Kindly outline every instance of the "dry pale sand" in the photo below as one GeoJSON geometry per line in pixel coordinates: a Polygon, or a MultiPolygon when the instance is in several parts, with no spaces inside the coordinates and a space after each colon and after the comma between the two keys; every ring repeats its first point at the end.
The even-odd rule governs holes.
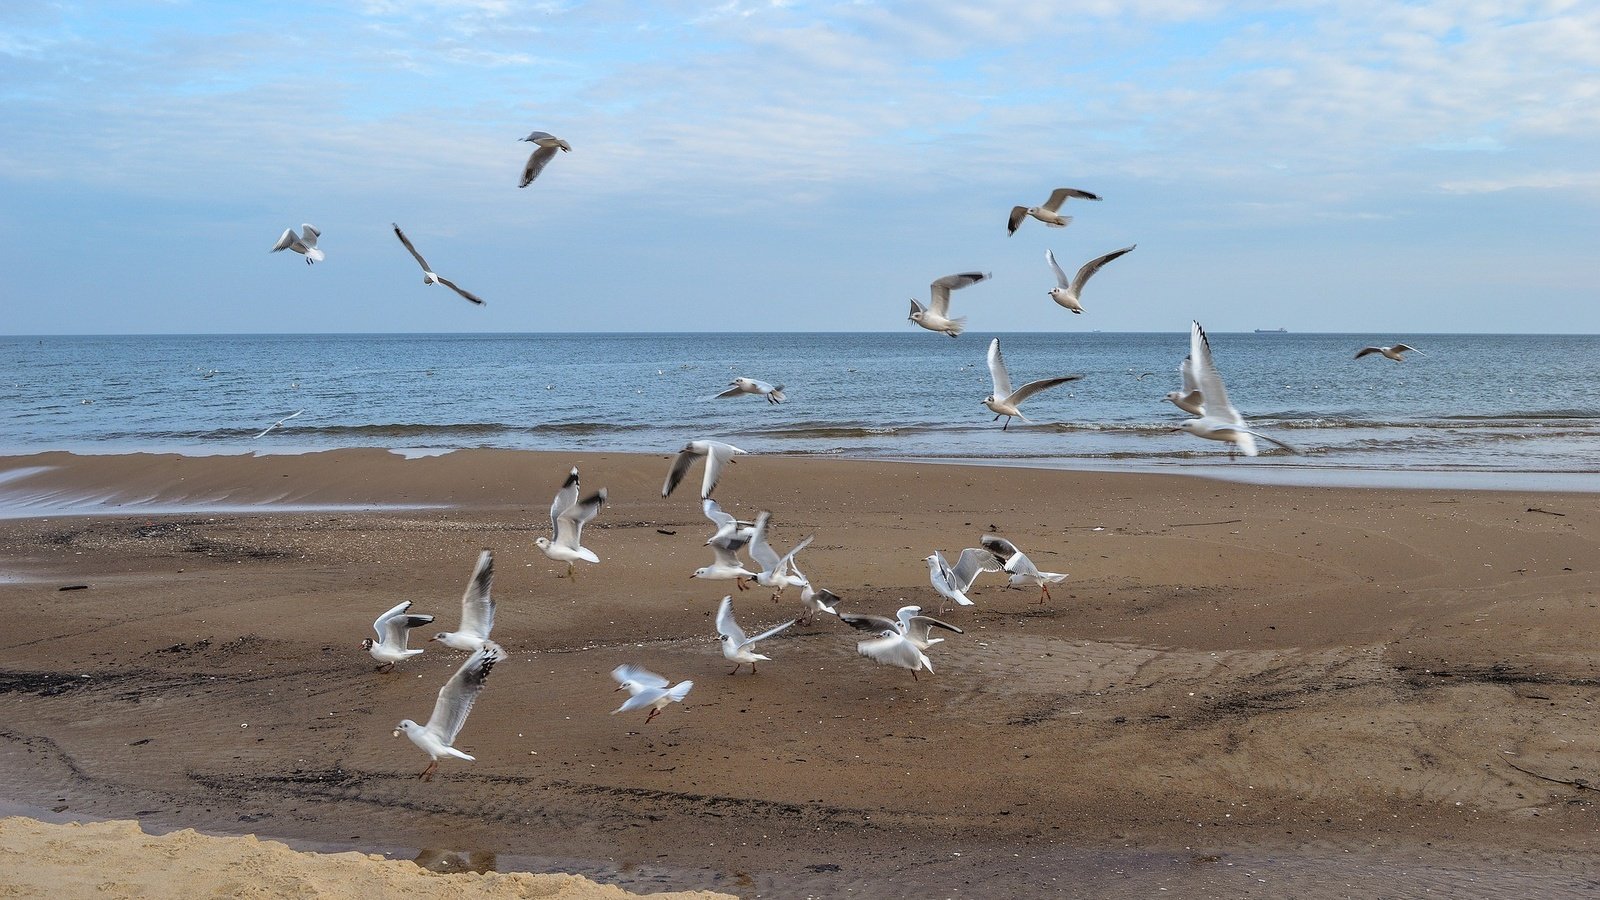
{"type": "MultiPolygon", "coordinates": [[[[858,657],[855,632],[825,621],[771,639],[760,675],[727,676],[711,618],[728,585],[687,579],[711,558],[693,484],[661,499],[666,457],[473,451],[417,461],[374,450],[287,457],[38,456],[0,460],[0,471],[50,467],[4,483],[0,496],[63,508],[84,498],[129,505],[111,516],[54,515],[0,522],[0,773],[10,801],[76,814],[415,854],[419,848],[498,853],[500,866],[578,872],[639,890],[708,886],[747,896],[1149,895],[1163,887],[1184,896],[1550,896],[1597,887],[1594,795],[1600,691],[1592,626],[1600,608],[1600,510],[1593,495],[1263,487],[1179,477],[750,457],[732,467],[716,495],[731,512],[774,511],[775,544],[817,533],[803,568],[857,611],[890,612],[903,602],[936,603],[921,558],[937,547],[954,553],[994,527],[1045,567],[1073,575],[1047,607],[991,578],[951,620],[967,629],[931,651],[938,674],[921,678],[858,657]],[[401,717],[423,718],[460,655],[436,648],[384,676],[358,646],[377,612],[404,598],[453,627],[460,593],[479,547],[497,551],[498,640],[509,650],[459,740],[478,762],[445,761],[432,784],[415,779],[427,758],[389,732],[401,717]],[[569,581],[531,545],[570,464],[612,498],[585,540],[605,561],[569,581]],[[609,669],[624,661],[697,682],[689,700],[646,726],[642,716],[614,717],[609,669]],[[430,510],[145,513],[196,501],[237,510],[265,500],[306,505],[439,504],[430,510]]],[[[737,596],[739,618],[752,630],[799,612],[753,591],[737,596]]]]}

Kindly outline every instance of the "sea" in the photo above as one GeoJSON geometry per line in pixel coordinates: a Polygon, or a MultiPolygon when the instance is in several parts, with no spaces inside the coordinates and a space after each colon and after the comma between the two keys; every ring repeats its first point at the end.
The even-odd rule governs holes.
{"type": "Polygon", "coordinates": [[[690,439],[716,437],[754,453],[1186,473],[1268,483],[1600,490],[1600,335],[1210,333],[1214,357],[1234,403],[1254,427],[1297,449],[1231,460],[1228,446],[1174,430],[1186,415],[1162,398],[1180,385],[1178,366],[1188,349],[1188,333],[977,333],[951,338],[917,329],[900,332],[826,333],[96,336],[0,337],[0,455],[63,449],[81,453],[276,454],[353,447],[383,447],[406,455],[432,455],[462,448],[671,452],[690,439]],[[1079,373],[1082,380],[1040,393],[1023,406],[1029,422],[1000,423],[980,402],[992,390],[984,356],[991,337],[999,337],[1014,383],[1079,373]],[[775,405],[751,395],[717,399],[734,376],[784,384],[787,402],[775,405]],[[1402,341],[1421,349],[1400,364],[1378,356],[1353,359],[1360,347],[1402,341]],[[264,435],[267,425],[299,413],[264,435]]]}

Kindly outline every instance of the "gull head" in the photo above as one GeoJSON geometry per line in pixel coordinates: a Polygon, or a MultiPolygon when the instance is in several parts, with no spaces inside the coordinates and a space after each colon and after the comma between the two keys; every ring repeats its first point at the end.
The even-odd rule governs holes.
{"type": "Polygon", "coordinates": [[[374,644],[373,639],[367,638],[362,641],[362,649],[370,651],[374,644]]]}
{"type": "Polygon", "coordinates": [[[696,570],[689,578],[704,578],[709,576],[711,570],[707,567],[703,567],[696,570]]]}
{"type": "Polygon", "coordinates": [[[1193,434],[1201,434],[1202,430],[1201,419],[1189,419],[1178,423],[1177,430],[1184,431],[1193,434]]]}
{"type": "Polygon", "coordinates": [[[399,737],[402,732],[410,733],[410,731],[419,727],[415,722],[409,719],[404,719],[397,725],[392,733],[392,737],[399,737]]]}
{"type": "Polygon", "coordinates": [[[551,543],[548,538],[542,536],[535,539],[534,543],[539,549],[544,550],[548,549],[550,547],[551,543]]]}
{"type": "Polygon", "coordinates": [[[444,642],[448,633],[441,632],[436,634],[428,639],[431,642],[444,642]]]}
{"type": "Polygon", "coordinates": [[[921,310],[913,310],[908,316],[908,321],[922,322],[923,314],[921,310]]]}

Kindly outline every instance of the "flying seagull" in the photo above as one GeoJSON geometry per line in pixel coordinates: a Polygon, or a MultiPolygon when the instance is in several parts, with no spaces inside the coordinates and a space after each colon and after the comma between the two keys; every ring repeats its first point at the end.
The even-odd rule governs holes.
{"type": "Polygon", "coordinates": [[[1399,362],[1404,362],[1403,354],[1408,351],[1420,353],[1424,352],[1408,345],[1401,343],[1393,346],[1368,346],[1358,351],[1354,358],[1358,359],[1371,354],[1380,354],[1386,358],[1399,362]]]}
{"type": "Polygon", "coordinates": [[[930,286],[930,304],[926,307],[912,297],[909,319],[925,329],[946,334],[953,338],[959,336],[965,328],[966,317],[949,318],[950,292],[977,283],[990,277],[989,273],[967,272],[945,276],[933,281],[930,286]]]}
{"type": "Polygon", "coordinates": [[[807,536],[781,557],[767,540],[767,527],[772,513],[764,510],[758,513],[749,547],[750,558],[763,567],[755,577],[757,584],[774,589],[773,598],[774,602],[780,599],[783,590],[791,586],[799,586],[806,582],[790,568],[794,557],[814,540],[814,535],[807,536]]]}
{"type": "Polygon", "coordinates": [[[842,598],[828,590],[814,587],[791,557],[790,566],[795,576],[801,580],[801,592],[800,599],[806,612],[797,620],[800,625],[809,625],[817,613],[822,612],[838,615],[837,607],[842,598]]]}
{"type": "Polygon", "coordinates": [[[1007,430],[1012,417],[1027,421],[1019,409],[1021,403],[1036,393],[1061,384],[1082,379],[1082,375],[1072,375],[1036,380],[1013,390],[1007,368],[1001,353],[998,338],[993,338],[989,347],[987,359],[992,381],[993,392],[981,402],[995,414],[995,421],[1004,415],[1007,420],[1002,429],[1007,430]]]}
{"type": "Polygon", "coordinates": [[[671,703],[683,701],[693,687],[693,681],[684,681],[669,687],[669,680],[640,667],[624,664],[613,669],[611,675],[619,684],[615,691],[627,690],[631,696],[612,715],[647,708],[651,709],[645,721],[646,725],[671,703]]]}
{"type": "Polygon", "coordinates": [[[981,538],[981,545],[1004,561],[1003,570],[1011,576],[1007,585],[1013,588],[1031,584],[1039,587],[1041,592],[1040,599],[1041,604],[1050,599],[1048,584],[1063,582],[1068,574],[1043,572],[1018,548],[1011,542],[995,535],[986,535],[981,538]]]}
{"type": "Polygon", "coordinates": [[[730,675],[736,674],[739,667],[746,664],[750,666],[752,675],[756,674],[756,662],[771,659],[755,652],[754,648],[757,643],[794,625],[796,620],[792,619],[753,637],[748,637],[733,617],[731,596],[725,596],[719,606],[716,622],[722,652],[725,658],[735,663],[730,675]]]}
{"type": "Polygon", "coordinates": [[[377,640],[369,638],[363,640],[362,645],[374,659],[380,662],[379,671],[391,671],[398,662],[423,653],[422,649],[408,649],[407,642],[410,629],[431,623],[435,618],[431,615],[409,615],[408,611],[413,602],[405,601],[384,612],[373,622],[373,627],[378,636],[377,640]]]}
{"type": "Polygon", "coordinates": [[[780,384],[775,386],[764,381],[743,377],[739,377],[730,382],[731,387],[715,396],[718,398],[726,398],[738,396],[742,394],[752,394],[764,396],[770,404],[779,404],[785,400],[784,385],[780,384]]]}
{"type": "Polygon", "coordinates": [[[1070,281],[1057,262],[1052,251],[1046,248],[1046,257],[1056,277],[1058,286],[1047,293],[1057,304],[1076,314],[1081,314],[1083,309],[1080,303],[1081,292],[1087,281],[1106,264],[1135,249],[1136,245],[1130,246],[1101,256],[1082,265],[1070,281]]]}
{"type": "Polygon", "coordinates": [[[302,234],[298,234],[291,228],[286,229],[269,252],[277,252],[287,249],[304,255],[308,265],[325,259],[325,254],[316,246],[320,231],[310,224],[302,224],[302,234]]]}
{"type": "Polygon", "coordinates": [[[1013,234],[1024,220],[1030,216],[1052,227],[1064,227],[1072,221],[1072,216],[1061,216],[1058,211],[1068,198],[1099,201],[1101,197],[1089,192],[1072,188],[1056,188],[1042,206],[1032,207],[1016,206],[1012,208],[1008,221],[1008,235],[1013,234]]]}
{"type": "Polygon", "coordinates": [[[417,746],[431,756],[430,764],[418,777],[430,781],[441,757],[450,756],[473,762],[474,757],[456,749],[453,745],[493,666],[504,657],[504,651],[495,643],[486,641],[470,656],[440,690],[433,712],[425,726],[408,719],[402,720],[392,734],[397,737],[403,732],[417,746]]]}
{"type": "Polygon", "coordinates": [[[441,284],[457,293],[465,299],[477,305],[484,305],[485,301],[473,294],[461,288],[451,281],[436,274],[415,248],[397,224],[392,223],[393,229],[398,238],[424,271],[424,284],[441,284]]]}
{"type": "Polygon", "coordinates": [[[1232,443],[1238,451],[1252,457],[1258,455],[1255,438],[1259,437],[1294,453],[1294,448],[1266,435],[1250,429],[1242,416],[1229,400],[1219,372],[1214,364],[1208,340],[1200,324],[1192,321],[1190,357],[1201,396],[1201,412],[1199,418],[1185,420],[1179,423],[1179,428],[1198,437],[1232,443]]]}
{"type": "Polygon", "coordinates": [[[1180,364],[1180,373],[1182,384],[1182,390],[1169,392],[1163,397],[1185,412],[1198,416],[1203,415],[1203,396],[1200,391],[1195,375],[1192,356],[1186,356],[1180,364]]]}
{"type": "Polygon", "coordinates": [[[892,631],[904,636],[920,650],[926,650],[936,643],[942,642],[944,638],[931,637],[931,629],[935,627],[959,634],[964,633],[962,629],[938,619],[922,615],[920,606],[908,605],[898,610],[895,619],[874,615],[843,613],[837,614],[841,621],[857,629],[881,634],[892,631]]]}
{"type": "Polygon", "coordinates": [[[702,499],[709,498],[721,476],[724,463],[729,462],[736,456],[748,452],[728,444],[712,440],[696,440],[688,442],[674,459],[662,489],[662,497],[669,496],[678,485],[694,462],[702,457],[706,460],[701,495],[702,499]]]}
{"type": "Polygon", "coordinates": [[[535,143],[536,147],[525,164],[519,188],[525,188],[534,181],[558,151],[570,152],[572,148],[566,141],[542,131],[534,131],[521,140],[535,143]]]}
{"type": "Polygon", "coordinates": [[[256,434],[254,439],[258,439],[275,429],[281,426],[285,422],[299,416],[305,410],[301,409],[271,424],[267,428],[256,434]]]}
{"type": "Polygon", "coordinates": [[[552,538],[538,537],[535,541],[536,546],[551,560],[567,562],[567,578],[575,577],[575,563],[580,560],[597,564],[600,560],[592,551],[580,545],[583,526],[594,518],[608,498],[605,488],[584,499],[579,499],[579,470],[574,466],[550,508],[552,538]]]}
{"type": "Polygon", "coordinates": [[[438,641],[454,649],[475,651],[488,643],[488,637],[494,623],[495,605],[491,595],[493,575],[493,553],[486,549],[481,552],[461,601],[462,609],[460,624],[457,631],[436,633],[429,641],[438,641]]]}
{"type": "Polygon", "coordinates": [[[924,560],[928,563],[930,583],[941,596],[941,613],[944,607],[944,600],[953,600],[960,606],[968,606],[974,603],[965,595],[981,572],[1002,572],[1004,564],[989,550],[978,548],[966,548],[961,553],[955,566],[951,567],[945,557],[938,551],[924,560]]]}

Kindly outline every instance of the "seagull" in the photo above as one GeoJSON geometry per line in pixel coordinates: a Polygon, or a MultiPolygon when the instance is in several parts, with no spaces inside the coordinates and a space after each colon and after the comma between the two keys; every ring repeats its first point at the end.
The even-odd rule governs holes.
{"type": "Polygon", "coordinates": [[[1215,366],[1207,338],[1200,324],[1192,321],[1190,356],[1201,395],[1202,408],[1199,418],[1185,420],[1179,423],[1179,428],[1198,437],[1233,443],[1241,453],[1251,457],[1258,455],[1254,438],[1259,437],[1294,453],[1298,452],[1287,444],[1250,429],[1237,409],[1231,405],[1220,375],[1215,366]]]}
{"type": "Polygon", "coordinates": [[[786,587],[804,585],[804,579],[793,573],[790,568],[793,558],[814,540],[814,535],[807,536],[784,555],[780,557],[767,540],[767,526],[771,513],[762,510],[757,516],[754,532],[749,547],[751,559],[762,566],[762,571],[754,577],[758,584],[774,589],[773,601],[777,602],[786,587]]]}
{"type": "Polygon", "coordinates": [[[1014,234],[1025,218],[1030,216],[1052,227],[1064,227],[1072,221],[1072,216],[1061,216],[1058,211],[1068,198],[1100,201],[1101,197],[1092,193],[1072,188],[1057,188],[1051,194],[1048,200],[1039,207],[1030,207],[1016,206],[1012,208],[1008,222],[1008,235],[1014,234]]]}
{"type": "Polygon", "coordinates": [[[556,155],[557,151],[570,152],[572,148],[566,141],[542,131],[534,131],[521,140],[535,143],[538,147],[532,153],[525,164],[519,188],[525,188],[535,180],[552,158],[556,155]]]}
{"type": "Polygon", "coordinates": [[[1358,359],[1371,354],[1380,354],[1386,358],[1399,362],[1404,362],[1403,352],[1411,351],[1421,353],[1425,352],[1400,342],[1393,346],[1368,346],[1358,351],[1354,358],[1358,359]]]}
{"type": "Polygon", "coordinates": [[[488,637],[494,622],[494,602],[491,595],[493,572],[493,556],[491,551],[486,549],[481,552],[467,588],[463,594],[461,621],[457,631],[436,633],[429,641],[437,641],[457,650],[475,651],[488,643],[488,637]]]}
{"type": "Polygon", "coordinates": [[[257,434],[254,439],[259,439],[280,426],[285,422],[299,416],[305,410],[301,409],[275,422],[257,434]]]}
{"type": "Polygon", "coordinates": [[[701,499],[710,497],[721,476],[723,465],[735,456],[748,453],[728,443],[711,440],[696,440],[688,442],[674,459],[662,489],[662,496],[667,497],[677,487],[692,464],[701,457],[706,457],[701,499]]]}
{"type": "Polygon", "coordinates": [[[373,627],[378,636],[376,641],[371,638],[364,639],[362,645],[374,659],[380,662],[379,671],[391,671],[396,663],[425,652],[421,649],[411,649],[407,647],[409,630],[431,623],[435,617],[431,615],[408,615],[407,611],[412,605],[412,601],[405,601],[382,613],[374,622],[373,627]]]}
{"type": "Polygon", "coordinates": [[[930,305],[924,308],[915,298],[911,299],[911,309],[908,318],[925,329],[946,334],[953,338],[959,336],[965,328],[966,317],[949,318],[950,291],[960,289],[989,278],[989,273],[967,272],[945,276],[933,281],[930,286],[930,305]]]}
{"type": "Polygon", "coordinates": [[[982,546],[1004,561],[1003,570],[1011,575],[1007,585],[1014,588],[1029,584],[1038,586],[1041,592],[1040,599],[1041,604],[1050,599],[1048,584],[1062,582],[1069,576],[1064,573],[1041,572],[1030,559],[1010,541],[994,535],[985,535],[981,540],[982,546]]]}
{"type": "Polygon", "coordinates": [[[1057,262],[1051,250],[1046,248],[1046,258],[1056,277],[1058,285],[1047,293],[1057,304],[1076,314],[1081,314],[1083,310],[1080,301],[1080,294],[1087,281],[1106,264],[1135,249],[1136,244],[1099,257],[1084,264],[1070,281],[1057,262]]]}
{"type": "Polygon", "coordinates": [[[492,641],[484,641],[461,666],[439,692],[435,707],[426,725],[420,725],[409,719],[402,720],[393,732],[395,738],[404,732],[409,739],[433,759],[419,777],[430,781],[441,757],[450,756],[473,762],[474,757],[456,749],[453,745],[493,666],[504,657],[504,650],[492,641]]]}
{"type": "Polygon", "coordinates": [[[756,673],[756,663],[771,658],[754,652],[754,646],[760,641],[770,637],[794,625],[796,620],[792,619],[753,637],[748,637],[733,617],[731,596],[725,596],[719,606],[716,621],[722,652],[725,658],[735,663],[734,668],[729,674],[734,676],[741,665],[750,664],[752,675],[756,673]]]}
{"type": "Polygon", "coordinates": [[[708,545],[725,545],[731,541],[738,541],[741,546],[749,542],[754,535],[754,523],[742,521],[723,511],[715,499],[706,498],[701,502],[704,514],[718,529],[704,544],[708,545]]]}
{"type": "Polygon", "coordinates": [[[903,636],[920,650],[925,650],[945,639],[931,637],[931,629],[936,627],[956,633],[964,633],[961,628],[932,617],[921,615],[921,606],[909,605],[898,609],[895,619],[873,615],[842,613],[838,614],[841,621],[859,630],[880,633],[894,632],[903,636]]]}
{"type": "Polygon", "coordinates": [[[826,589],[814,588],[791,557],[790,567],[797,578],[801,579],[801,593],[800,598],[806,612],[797,621],[803,625],[809,625],[817,613],[824,612],[838,616],[837,605],[842,599],[826,589]]]}
{"type": "Polygon", "coordinates": [[[1192,356],[1186,356],[1180,364],[1180,373],[1182,380],[1182,390],[1168,392],[1164,398],[1182,410],[1196,416],[1203,415],[1203,396],[1199,389],[1195,374],[1192,356]]]}
{"type": "MultiPolygon", "coordinates": [[[[941,552],[937,551],[925,559],[929,567],[931,584],[942,598],[955,601],[960,606],[975,605],[965,594],[981,572],[998,572],[1003,570],[1003,563],[989,550],[978,548],[967,548],[962,551],[954,568],[950,566],[941,552]]],[[[945,605],[941,600],[941,613],[945,605]]]]}
{"type": "Polygon", "coordinates": [[[414,247],[397,224],[392,223],[393,230],[399,239],[424,271],[424,284],[441,284],[457,293],[465,299],[477,305],[484,305],[485,301],[473,294],[461,288],[451,281],[436,274],[414,247]]]}
{"type": "Polygon", "coordinates": [[[1036,380],[1013,390],[1008,371],[1001,352],[998,338],[993,338],[989,347],[987,357],[994,391],[981,402],[995,414],[995,421],[1004,415],[1007,420],[1002,429],[1008,430],[1009,422],[1013,417],[1026,421],[1019,409],[1021,403],[1038,392],[1065,383],[1082,379],[1082,375],[1072,375],[1036,380]]]}
{"type": "Polygon", "coordinates": [[[536,546],[550,559],[567,563],[567,578],[575,578],[575,562],[580,560],[598,564],[599,559],[592,551],[580,545],[583,526],[594,518],[607,499],[607,492],[603,488],[589,497],[579,500],[579,476],[577,467],[573,467],[562,488],[557,494],[550,508],[552,538],[539,537],[535,541],[536,546]]]}
{"type": "Polygon", "coordinates": [[[746,570],[737,555],[737,551],[746,545],[747,541],[737,538],[732,538],[718,543],[707,542],[714,552],[715,560],[712,565],[697,569],[690,575],[691,579],[718,580],[735,580],[739,590],[746,590],[745,579],[757,579],[758,573],[746,570]]]}
{"type": "Polygon", "coordinates": [[[650,711],[645,721],[647,725],[670,703],[683,701],[693,687],[693,681],[683,681],[670,687],[667,679],[639,667],[623,664],[614,669],[610,675],[620,684],[616,691],[627,690],[632,696],[611,714],[634,711],[648,707],[650,711]]]}
{"type": "Polygon", "coordinates": [[[269,252],[278,252],[286,249],[303,254],[308,265],[325,259],[325,254],[316,245],[321,232],[310,224],[302,224],[302,234],[296,234],[293,228],[286,229],[269,252]]]}
{"type": "Polygon", "coordinates": [[[775,386],[763,381],[743,377],[739,377],[730,382],[731,387],[715,396],[718,399],[738,396],[742,394],[754,394],[764,396],[770,404],[779,404],[785,400],[784,385],[780,384],[775,386]]]}

